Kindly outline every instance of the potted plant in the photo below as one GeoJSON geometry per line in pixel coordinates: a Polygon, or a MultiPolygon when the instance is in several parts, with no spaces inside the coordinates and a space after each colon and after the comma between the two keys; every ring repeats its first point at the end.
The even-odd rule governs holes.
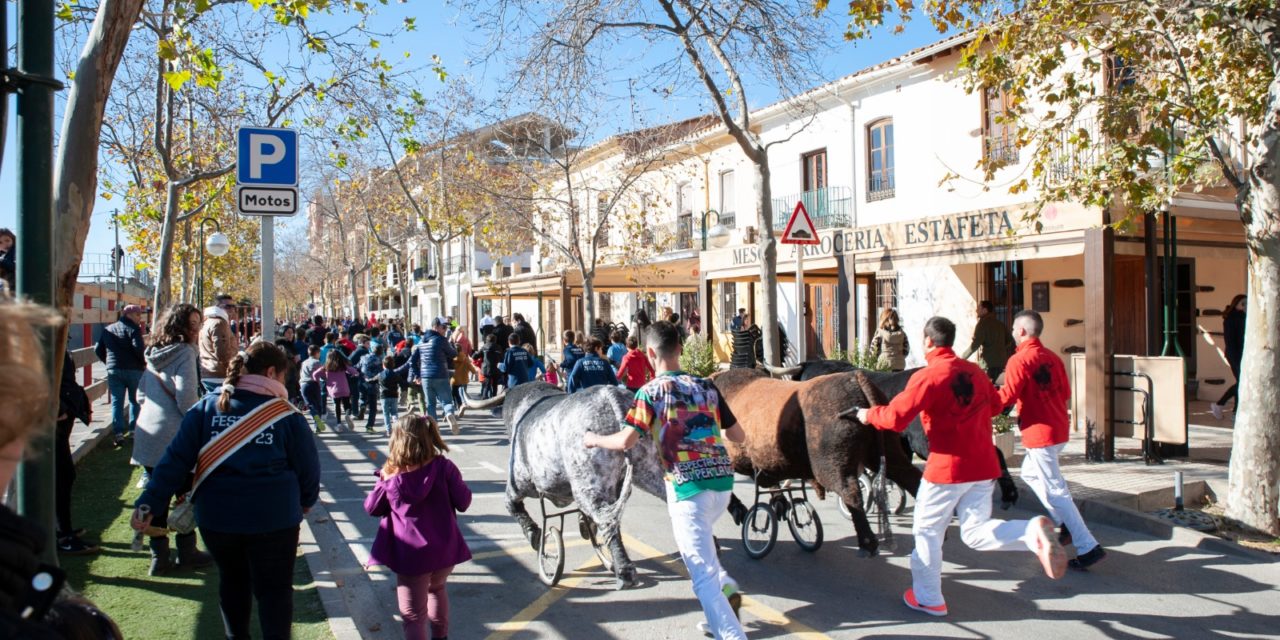
{"type": "Polygon", "coordinates": [[[1014,430],[1017,419],[1009,415],[1003,413],[994,417],[992,421],[992,429],[993,441],[995,445],[1002,453],[1007,458],[1013,455],[1016,437],[1014,430]]]}

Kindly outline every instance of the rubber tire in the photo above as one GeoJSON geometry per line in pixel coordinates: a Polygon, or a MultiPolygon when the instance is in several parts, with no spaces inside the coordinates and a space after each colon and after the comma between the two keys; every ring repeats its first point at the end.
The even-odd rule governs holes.
{"type": "Polygon", "coordinates": [[[540,579],[548,586],[555,586],[563,575],[565,560],[563,537],[559,527],[550,524],[544,531],[538,553],[538,571],[540,579]],[[554,568],[549,567],[549,561],[554,562],[554,568]],[[548,552],[554,552],[553,556],[548,552]]]}
{"type": "Polygon", "coordinates": [[[771,507],[766,503],[758,503],[750,508],[742,524],[741,535],[744,549],[749,557],[753,559],[760,559],[768,555],[776,544],[778,529],[778,522],[771,507]],[[750,534],[758,512],[760,512],[769,531],[768,540],[763,546],[753,549],[753,544],[750,534]]]}
{"type": "Polygon", "coordinates": [[[588,520],[589,536],[589,540],[595,554],[600,561],[605,570],[612,572],[614,569],[612,556],[610,550],[602,546],[598,539],[598,527],[592,522],[588,520]]]}
{"type": "Polygon", "coordinates": [[[791,503],[787,524],[796,543],[804,550],[812,553],[821,548],[824,538],[822,523],[817,511],[806,499],[794,499],[791,503]],[[809,520],[809,526],[805,529],[811,529],[815,535],[812,541],[805,539],[798,523],[802,516],[809,520]]]}
{"type": "MultiPolygon", "coordinates": [[[[892,515],[902,515],[905,511],[907,493],[893,481],[886,478],[887,499],[892,510],[892,515]]],[[[864,509],[869,519],[874,517],[876,511],[874,503],[869,497],[871,493],[871,483],[875,475],[866,470],[858,481],[864,500],[864,509]]],[[[846,519],[852,520],[847,508],[840,500],[839,508],[841,513],[846,519]]]]}

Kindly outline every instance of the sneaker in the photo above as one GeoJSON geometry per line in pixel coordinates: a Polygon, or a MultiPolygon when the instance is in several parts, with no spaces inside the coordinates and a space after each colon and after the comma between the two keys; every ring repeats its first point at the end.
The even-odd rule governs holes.
{"type": "Polygon", "coordinates": [[[114,436],[113,439],[113,445],[112,445],[114,449],[119,449],[123,448],[124,444],[124,440],[123,436],[114,436]]]}
{"type": "Polygon", "coordinates": [[[70,532],[58,531],[56,537],[59,539],[70,537],[84,537],[87,533],[87,529],[83,528],[76,528],[70,532]]]}
{"type": "Polygon", "coordinates": [[[1212,403],[1210,406],[1210,412],[1216,419],[1221,420],[1224,418],[1224,407],[1216,403],[1212,403]]]}
{"type": "Polygon", "coordinates": [[[139,480],[136,484],[135,487],[139,489],[145,489],[149,482],[150,478],[149,474],[144,470],[139,480]]]}
{"type": "Polygon", "coordinates": [[[1061,545],[1056,538],[1052,521],[1043,516],[1036,516],[1029,524],[1035,537],[1035,546],[1034,551],[1042,566],[1047,576],[1053,579],[1060,579],[1065,574],[1066,566],[1066,554],[1061,545]]]}
{"type": "Polygon", "coordinates": [[[742,592],[734,585],[725,585],[722,590],[730,605],[736,618],[741,620],[740,611],[742,603],[742,592]]]}
{"type": "Polygon", "coordinates": [[[366,425],[365,430],[366,433],[373,433],[374,429],[372,425],[366,425]]]}
{"type": "Polygon", "coordinates": [[[1081,554],[1069,561],[1068,565],[1072,570],[1085,571],[1091,566],[1106,558],[1106,552],[1099,544],[1085,554],[1081,554]]]}
{"type": "Polygon", "coordinates": [[[72,556],[77,555],[87,555],[97,553],[101,550],[98,546],[86,542],[76,535],[72,535],[58,540],[57,545],[59,554],[72,556]]]}
{"type": "Polygon", "coordinates": [[[465,404],[460,406],[457,410],[456,414],[459,418],[463,417],[468,407],[465,404]]]}
{"type": "Polygon", "coordinates": [[[903,601],[909,608],[934,616],[940,617],[948,615],[948,610],[945,603],[937,605],[925,605],[918,602],[912,588],[908,588],[903,594],[903,601]]]}
{"type": "Polygon", "coordinates": [[[457,435],[460,433],[460,429],[458,421],[456,416],[452,414],[446,415],[446,420],[450,427],[452,435],[457,435]]]}
{"type": "Polygon", "coordinates": [[[714,639],[715,635],[709,624],[705,621],[697,622],[697,629],[706,637],[710,637],[714,639]]]}
{"type": "Polygon", "coordinates": [[[1073,544],[1073,539],[1071,534],[1065,524],[1062,524],[1059,530],[1058,536],[1059,544],[1065,547],[1073,544]]]}

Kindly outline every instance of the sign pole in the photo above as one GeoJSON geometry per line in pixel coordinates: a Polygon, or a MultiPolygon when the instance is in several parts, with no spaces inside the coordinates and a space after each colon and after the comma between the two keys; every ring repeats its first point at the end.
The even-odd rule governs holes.
{"type": "Polygon", "coordinates": [[[795,335],[797,364],[805,362],[807,341],[806,331],[806,316],[804,274],[804,263],[805,245],[795,245],[796,252],[796,289],[797,311],[797,330],[795,335]]]}
{"type": "Polygon", "coordinates": [[[271,342],[275,340],[274,295],[274,216],[262,216],[261,222],[261,319],[262,325],[261,334],[264,341],[271,342]]]}

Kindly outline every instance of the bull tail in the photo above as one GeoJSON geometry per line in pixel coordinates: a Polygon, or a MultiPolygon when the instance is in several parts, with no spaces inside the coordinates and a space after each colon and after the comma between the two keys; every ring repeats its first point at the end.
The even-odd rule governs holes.
{"type": "Polygon", "coordinates": [[[633,481],[633,465],[629,458],[623,457],[626,461],[624,476],[618,498],[614,503],[603,509],[600,512],[603,522],[597,522],[596,525],[602,528],[608,523],[619,522],[623,510],[631,492],[633,481]]]}

